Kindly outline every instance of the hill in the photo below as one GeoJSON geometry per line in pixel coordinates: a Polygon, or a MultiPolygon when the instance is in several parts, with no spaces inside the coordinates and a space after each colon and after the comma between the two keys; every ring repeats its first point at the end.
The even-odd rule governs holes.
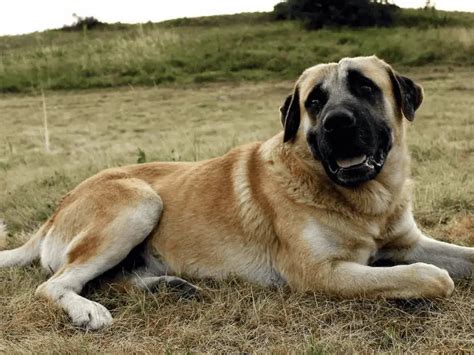
{"type": "Polygon", "coordinates": [[[243,14],[174,20],[156,24],[125,25],[119,24],[104,26],[97,30],[71,31],[53,30],[21,36],[0,37],[0,92],[22,92],[42,89],[78,89],[121,86],[126,85],[157,85],[165,83],[179,83],[275,79],[295,78],[304,68],[319,62],[333,61],[348,56],[375,54],[399,66],[448,65],[474,65],[474,14],[437,12],[433,15],[425,12],[405,11],[404,22],[407,26],[390,28],[342,29],[326,29],[308,32],[298,23],[290,21],[274,21],[268,13],[243,14]]]}

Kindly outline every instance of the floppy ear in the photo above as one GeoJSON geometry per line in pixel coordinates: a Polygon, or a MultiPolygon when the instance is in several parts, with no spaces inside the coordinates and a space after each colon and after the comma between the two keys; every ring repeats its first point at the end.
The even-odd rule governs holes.
{"type": "Polygon", "coordinates": [[[282,107],[280,108],[282,124],[284,127],[284,142],[295,139],[300,123],[300,117],[299,96],[299,92],[298,87],[296,87],[293,94],[287,97],[282,107]]]}
{"type": "Polygon", "coordinates": [[[422,87],[417,84],[409,78],[398,74],[389,69],[389,73],[392,83],[393,90],[397,104],[400,108],[403,114],[408,121],[413,121],[415,117],[415,112],[420,106],[423,100],[423,91],[422,87]]]}
{"type": "Polygon", "coordinates": [[[280,111],[280,115],[281,123],[283,127],[285,126],[285,122],[286,116],[288,112],[292,98],[292,96],[291,94],[287,96],[283,104],[279,109],[280,111]]]}

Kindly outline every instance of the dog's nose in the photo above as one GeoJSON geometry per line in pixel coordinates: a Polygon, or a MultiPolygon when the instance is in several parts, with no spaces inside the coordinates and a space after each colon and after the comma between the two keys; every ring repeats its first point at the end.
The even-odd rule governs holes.
{"type": "Polygon", "coordinates": [[[328,133],[340,130],[347,130],[355,126],[355,118],[350,112],[346,111],[337,111],[335,112],[329,112],[323,120],[323,127],[324,131],[328,132],[328,133]]]}

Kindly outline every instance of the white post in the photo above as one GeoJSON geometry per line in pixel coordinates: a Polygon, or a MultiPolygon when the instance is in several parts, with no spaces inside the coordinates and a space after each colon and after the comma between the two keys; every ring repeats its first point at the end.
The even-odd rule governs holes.
{"type": "Polygon", "coordinates": [[[43,89],[41,89],[42,100],[43,114],[44,137],[45,149],[47,153],[50,153],[50,142],[49,138],[48,121],[46,103],[45,97],[43,89]]]}

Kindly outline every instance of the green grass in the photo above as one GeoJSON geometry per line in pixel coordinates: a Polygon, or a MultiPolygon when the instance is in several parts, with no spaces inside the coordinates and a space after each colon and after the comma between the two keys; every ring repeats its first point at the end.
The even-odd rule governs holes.
{"type": "Polygon", "coordinates": [[[173,20],[160,24],[150,24],[130,26],[110,26],[102,30],[75,32],[49,31],[24,36],[0,38],[0,92],[35,92],[40,89],[79,89],[124,86],[203,83],[204,82],[277,80],[295,78],[304,68],[319,62],[338,61],[341,57],[374,54],[398,66],[449,65],[474,65],[474,29],[466,19],[474,20],[474,15],[458,14],[454,26],[407,28],[331,29],[310,32],[303,30],[299,23],[270,21],[268,14],[247,14],[231,16],[173,20]]]}
{"type": "MultiPolygon", "coordinates": [[[[221,282],[196,281],[210,292],[204,301],[183,301],[168,292],[148,293],[134,290],[124,294],[107,288],[93,292],[90,297],[108,307],[116,320],[113,326],[100,332],[84,332],[71,326],[64,313],[32,295],[35,289],[45,278],[38,265],[0,270],[0,352],[102,352],[115,353],[134,352],[159,353],[167,351],[186,352],[256,352],[361,353],[448,352],[473,349],[472,324],[472,284],[458,284],[452,299],[428,302],[340,301],[316,294],[300,294],[285,290],[266,289],[246,283],[229,280],[221,282]]],[[[82,91],[46,92],[46,100],[52,153],[45,152],[42,128],[42,100],[40,95],[0,94],[1,129],[0,134],[0,214],[10,227],[9,247],[17,246],[27,238],[27,234],[51,214],[63,194],[87,177],[106,167],[135,163],[138,159],[182,161],[203,159],[223,154],[234,146],[251,141],[267,139],[280,130],[278,108],[293,85],[293,81],[268,81],[257,83],[192,84],[182,87],[125,88],[82,91]]],[[[445,66],[413,69],[406,73],[424,86],[426,99],[408,133],[409,144],[413,157],[413,176],[416,182],[414,212],[422,228],[437,238],[465,245],[474,245],[474,169],[473,82],[466,80],[472,73],[472,68],[450,68],[445,66]]]]}
{"type": "Polygon", "coordinates": [[[459,26],[473,27],[473,14],[468,12],[450,12],[431,9],[401,9],[396,16],[396,22],[399,26],[427,28],[432,27],[459,26]]]}

